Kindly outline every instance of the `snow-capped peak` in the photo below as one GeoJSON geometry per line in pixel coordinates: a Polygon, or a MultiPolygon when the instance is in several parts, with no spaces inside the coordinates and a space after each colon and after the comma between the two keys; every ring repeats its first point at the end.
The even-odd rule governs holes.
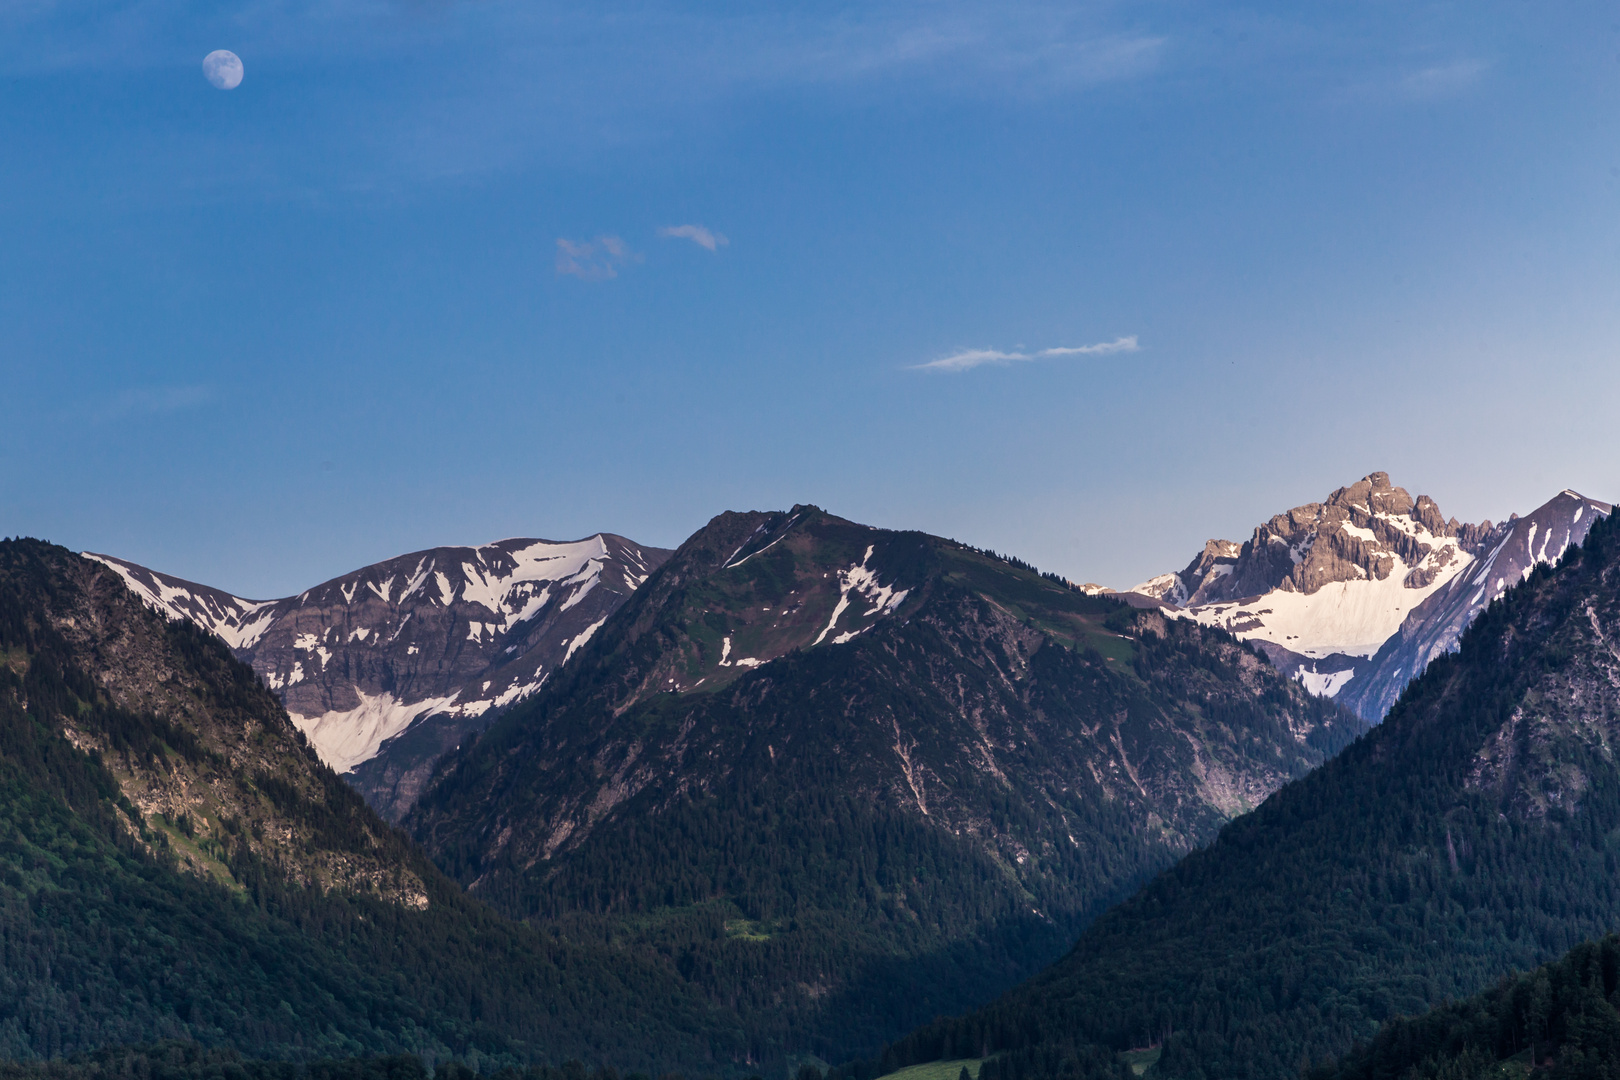
{"type": "Polygon", "coordinates": [[[1334,491],[1325,502],[1301,505],[1258,526],[1244,544],[1212,540],[1184,570],[1151,579],[1131,590],[1170,606],[1169,613],[1222,627],[1263,647],[1275,663],[1298,676],[1315,691],[1347,701],[1368,719],[1378,720],[1400,690],[1435,655],[1451,648],[1477,610],[1540,562],[1555,560],[1570,543],[1579,543],[1596,517],[1612,509],[1567,489],[1527,517],[1470,525],[1444,519],[1434,501],[1391,485],[1386,473],[1372,473],[1357,483],[1334,491]],[[1385,658],[1395,643],[1422,639],[1426,644],[1399,663],[1385,658]]]}

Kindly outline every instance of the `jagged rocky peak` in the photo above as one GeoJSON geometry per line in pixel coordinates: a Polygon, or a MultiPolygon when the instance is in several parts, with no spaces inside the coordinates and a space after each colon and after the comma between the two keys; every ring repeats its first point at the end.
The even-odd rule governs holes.
{"type": "Polygon", "coordinates": [[[397,818],[415,800],[436,758],[505,707],[536,693],[670,553],[604,533],[568,543],[521,537],[484,545],[429,549],[378,562],[281,600],[253,601],[153,571],[111,556],[88,555],[115,569],[144,601],[170,618],[185,618],[220,636],[280,696],[294,721],[329,765],[345,775],[386,815],[397,818]]]}
{"type": "Polygon", "coordinates": [[[1307,503],[1275,516],[1255,529],[1248,542],[1210,539],[1183,571],[1158,576],[1130,590],[1181,608],[1242,599],[1279,589],[1309,595],[1332,583],[1361,580],[1383,581],[1400,566],[1403,584],[1420,589],[1432,584],[1464,552],[1472,553],[1491,525],[1461,526],[1444,518],[1435,501],[1423,494],[1415,499],[1404,489],[1391,485],[1387,472],[1373,472],[1352,485],[1337,489],[1323,502],[1307,503]]]}
{"type": "Polygon", "coordinates": [[[1257,644],[1279,668],[1299,678],[1314,692],[1338,697],[1371,721],[1379,719],[1408,681],[1434,657],[1451,649],[1472,618],[1510,583],[1521,578],[1539,562],[1556,560],[1569,544],[1580,542],[1591,522],[1611,508],[1567,489],[1526,517],[1467,525],[1445,518],[1435,500],[1392,485],[1387,473],[1375,472],[1330,494],[1324,502],[1300,505],[1261,524],[1244,544],[1213,539],[1181,572],[1162,575],[1132,589],[1203,623],[1220,626],[1257,644]]]}
{"type": "MultiPolygon", "coordinates": [[[[1455,522],[1446,520],[1433,500],[1423,495],[1414,500],[1406,490],[1392,485],[1386,472],[1373,472],[1354,484],[1337,489],[1324,502],[1303,504],[1264,523],[1234,555],[1228,542],[1224,547],[1227,556],[1211,568],[1231,568],[1218,573],[1200,572],[1213,544],[1182,573],[1188,592],[1184,606],[1239,599],[1278,589],[1310,595],[1335,582],[1384,581],[1399,569],[1401,585],[1418,590],[1430,586],[1467,553],[1455,522]]],[[[1475,531],[1489,531],[1488,522],[1475,531]]]]}

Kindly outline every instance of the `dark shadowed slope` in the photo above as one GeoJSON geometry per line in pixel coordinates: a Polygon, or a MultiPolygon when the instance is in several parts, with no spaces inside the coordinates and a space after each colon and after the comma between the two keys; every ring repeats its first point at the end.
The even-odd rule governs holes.
{"type": "Polygon", "coordinates": [[[880,531],[800,506],[788,513],[724,514],[688,541],[605,625],[552,691],[499,721],[478,743],[451,756],[407,823],[445,869],[506,912],[645,947],[716,1003],[734,1009],[749,1032],[749,1055],[765,1064],[812,1051],[830,1059],[873,1048],[926,1017],[981,1001],[1052,959],[1094,915],[1355,736],[1360,721],[1303,691],[1225,633],[1165,620],[1081,593],[1010,562],[923,534],[880,531]]]}

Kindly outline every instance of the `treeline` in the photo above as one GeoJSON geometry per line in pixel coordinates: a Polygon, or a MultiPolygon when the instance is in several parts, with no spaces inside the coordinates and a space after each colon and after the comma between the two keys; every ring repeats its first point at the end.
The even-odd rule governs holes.
{"type": "MultiPolygon", "coordinates": [[[[1004,563],[1011,566],[1034,574],[1047,581],[1071,591],[1088,595],[1081,587],[1060,574],[1041,570],[1031,563],[1018,557],[988,549],[962,543],[953,539],[950,542],[966,550],[1004,563]]],[[[1111,602],[1123,605],[1123,601],[1106,598],[1111,602]]]]}

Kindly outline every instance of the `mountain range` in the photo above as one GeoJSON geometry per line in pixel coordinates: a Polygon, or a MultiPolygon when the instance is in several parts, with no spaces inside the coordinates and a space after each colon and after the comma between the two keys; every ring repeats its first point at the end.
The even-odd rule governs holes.
{"type": "MultiPolygon", "coordinates": [[[[117,570],[136,593],[170,617],[185,618],[219,636],[275,690],[320,754],[390,820],[401,819],[422,792],[438,758],[510,706],[537,692],[670,553],[609,534],[570,543],[516,538],[476,547],[442,547],[385,560],[279,601],[250,601],[109,555],[86,553],[117,570]]],[[[1244,543],[1213,539],[1179,572],[1161,575],[1120,594],[1090,585],[1081,588],[1225,629],[1261,649],[1277,668],[1375,723],[1430,660],[1454,648],[1463,629],[1509,584],[1581,540],[1591,522],[1613,507],[1566,490],[1529,514],[1500,523],[1458,524],[1425,495],[1414,499],[1381,472],[1268,520],[1244,543]]]]}
{"type": "Polygon", "coordinates": [[[1213,540],[1179,572],[1163,574],[1134,587],[1130,593],[1162,603],[1173,614],[1223,628],[1258,645],[1279,669],[1300,679],[1311,691],[1333,697],[1371,722],[1381,720],[1405,686],[1436,657],[1454,649],[1463,631],[1493,599],[1539,564],[1554,561],[1614,507],[1565,490],[1523,518],[1515,514],[1503,523],[1462,524],[1444,518],[1434,500],[1391,485],[1387,473],[1376,472],[1318,502],[1301,505],[1256,527],[1247,541],[1213,540]]]}
{"type": "MultiPolygon", "coordinates": [[[[1184,571],[1114,594],[940,537],[867,527],[811,507],[719,515],[671,553],[613,536],[434,549],[375,564],[281,601],[249,601],[105,555],[78,556],[33,540],[0,545],[0,1054],[23,1059],[173,1037],[287,1060],[403,1052],[490,1069],[579,1057],[593,1065],[736,1078],[846,1061],[829,1080],[868,1080],[907,1065],[980,1079],[1282,1077],[1348,1052],[1331,1070],[1404,1059],[1385,1031],[1483,1046],[1450,1020],[1399,1021],[1609,931],[1620,918],[1620,774],[1609,748],[1620,739],[1620,591],[1610,506],[1566,491],[1523,519],[1462,525],[1376,474],[1263,524],[1245,544],[1212,540],[1184,571]]],[[[1535,982],[1464,1016],[1519,1017],[1535,982]]],[[[1563,1031],[1569,1061],[1594,1042],[1563,1031]]]]}
{"type": "Polygon", "coordinates": [[[669,554],[607,533],[569,543],[515,538],[477,547],[442,547],[405,555],[356,570],[285,599],[253,602],[110,556],[85,553],[117,571],[136,594],[171,618],[185,618],[222,639],[277,695],[325,762],[342,774],[384,815],[395,820],[415,801],[439,756],[488,722],[497,710],[535,694],[669,554]]]}
{"type": "MultiPolygon", "coordinates": [[[[54,877],[27,820],[16,824],[17,933],[40,894],[77,906],[32,976],[0,989],[0,1013],[97,970],[101,995],[72,1037],[53,1042],[47,1013],[15,1030],[13,1053],[47,1053],[174,1034],[280,1055],[401,1050],[555,1062],[568,1053],[622,1066],[781,1075],[810,1054],[831,1061],[874,1050],[930,1016],[972,1006],[1040,969],[1091,919],[1361,732],[1361,721],[1289,680],[1228,634],[1086,594],[1014,561],[925,534],[875,530],[804,505],[782,513],[724,514],[694,535],[608,613],[576,628],[560,623],[607,587],[583,588],[602,550],[577,554],[518,602],[503,582],[507,648],[541,616],[567,632],[560,670],[532,671],[542,686],[450,751],[405,822],[424,848],[386,826],[316,754],[323,729],[277,702],[325,674],[361,671],[362,617],[394,626],[380,641],[406,654],[418,613],[469,601],[467,585],[418,600],[436,571],[417,555],[255,611],[174,581],[33,542],[11,542],[20,626],[58,635],[62,660],[43,662],[22,631],[12,723],[48,748],[13,758],[14,806],[63,800],[37,786],[39,755],[55,755],[83,777],[60,812],[64,826],[116,848],[118,870],[54,877]],[[171,899],[131,905],[130,875],[146,876],[163,897],[185,896],[195,919],[166,951],[132,944],[171,899]],[[187,1009],[110,973],[189,963],[187,1009]],[[237,653],[280,642],[250,669],[194,613],[201,610],[234,635],[237,653]],[[74,692],[50,697],[28,682],[59,668],[74,692]],[[183,961],[173,951],[197,936],[226,943],[183,961]],[[109,969],[98,927],[118,930],[109,969]],[[234,963],[252,992],[225,990],[234,963]],[[286,1023],[252,1025],[287,1001],[286,1023]],[[243,958],[229,942],[258,942],[243,958]]],[[[462,615],[436,642],[479,642],[462,615]]]]}

